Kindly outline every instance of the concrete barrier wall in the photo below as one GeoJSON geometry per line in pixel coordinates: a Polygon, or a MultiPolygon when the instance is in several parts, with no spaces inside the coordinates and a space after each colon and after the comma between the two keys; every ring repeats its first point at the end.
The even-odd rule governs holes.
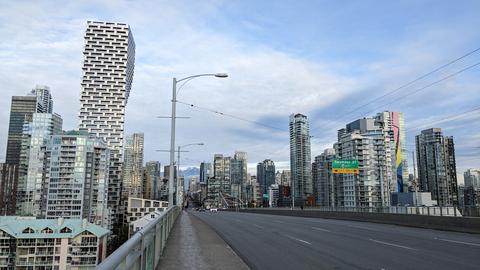
{"type": "Polygon", "coordinates": [[[417,215],[395,214],[373,213],[347,212],[326,212],[315,210],[299,210],[277,209],[267,209],[242,209],[241,212],[277,215],[293,216],[317,218],[326,218],[348,220],[371,222],[424,228],[451,231],[471,233],[480,234],[480,218],[464,217],[451,217],[431,216],[417,215]]]}

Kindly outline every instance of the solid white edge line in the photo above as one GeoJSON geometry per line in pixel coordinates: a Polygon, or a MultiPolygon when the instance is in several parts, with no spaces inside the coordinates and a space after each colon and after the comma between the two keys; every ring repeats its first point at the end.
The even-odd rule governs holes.
{"type": "Polygon", "coordinates": [[[391,243],[378,240],[372,239],[368,239],[371,241],[381,244],[392,246],[396,247],[401,248],[412,250],[417,250],[417,249],[405,246],[395,244],[391,243]]]}

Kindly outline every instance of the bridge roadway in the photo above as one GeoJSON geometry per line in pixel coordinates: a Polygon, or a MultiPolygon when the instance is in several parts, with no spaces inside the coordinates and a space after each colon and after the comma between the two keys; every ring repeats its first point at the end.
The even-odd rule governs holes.
{"type": "Polygon", "coordinates": [[[206,212],[189,212],[193,215],[208,224],[221,236],[252,269],[398,269],[480,269],[480,235],[433,230],[382,224],[328,219],[295,217],[260,214],[229,212],[210,213],[206,212]]]}

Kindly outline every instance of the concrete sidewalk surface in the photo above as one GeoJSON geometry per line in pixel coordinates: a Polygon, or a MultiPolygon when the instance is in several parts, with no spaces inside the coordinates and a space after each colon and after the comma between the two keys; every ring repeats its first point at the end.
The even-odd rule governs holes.
{"type": "MultiPolygon", "coordinates": [[[[235,270],[250,269],[242,260],[218,234],[208,225],[196,217],[188,213],[188,211],[182,211],[178,218],[169,238],[168,237],[167,245],[160,262],[158,269],[219,269],[226,270],[230,269],[235,270]]],[[[217,213],[208,213],[214,215],[217,213]]]]}

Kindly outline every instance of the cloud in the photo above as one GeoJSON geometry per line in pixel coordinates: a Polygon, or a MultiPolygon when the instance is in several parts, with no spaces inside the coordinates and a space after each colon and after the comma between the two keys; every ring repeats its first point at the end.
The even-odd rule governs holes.
{"type": "MultiPolygon", "coordinates": [[[[426,15],[424,23],[408,21],[405,27],[395,24],[384,29],[377,29],[377,19],[351,18],[363,26],[358,28],[342,23],[345,16],[358,16],[357,8],[367,15],[360,5],[350,5],[340,12],[331,12],[335,6],[325,6],[315,15],[308,11],[301,19],[296,11],[277,5],[272,8],[273,13],[267,16],[251,2],[235,3],[228,1],[193,2],[189,1],[162,2],[156,1],[103,1],[59,2],[55,1],[29,2],[7,1],[0,11],[0,35],[7,37],[0,42],[0,81],[4,97],[25,94],[38,83],[51,86],[55,102],[55,111],[63,115],[65,129],[77,128],[84,28],[88,18],[130,23],[136,43],[136,64],[133,86],[126,110],[126,133],[145,132],[145,160],[157,160],[168,163],[168,154],[157,153],[155,149],[169,149],[170,121],[155,116],[170,116],[172,77],[180,78],[199,73],[228,72],[229,79],[199,78],[191,81],[180,90],[178,100],[288,130],[288,115],[296,111],[309,115],[312,133],[312,159],[336,140],[336,129],[357,118],[368,116],[385,109],[403,111],[407,120],[406,127],[421,124],[445,115],[463,111],[480,101],[478,93],[478,69],[467,72],[460,77],[414,95],[404,101],[381,106],[430,81],[425,81],[345,117],[346,112],[471,49],[479,36],[473,27],[465,28],[458,26],[475,24],[477,19],[469,13],[449,21],[452,27],[445,27],[444,22],[426,15]]],[[[178,115],[191,116],[189,120],[177,120],[177,141],[178,145],[202,141],[206,146],[191,149],[182,164],[197,165],[197,161],[212,160],[214,152],[232,156],[235,150],[247,150],[251,164],[270,158],[283,165],[289,161],[288,133],[177,104],[178,115]]],[[[0,99],[0,127],[0,154],[5,152],[8,118],[9,98],[0,99]]],[[[457,141],[462,141],[479,126],[475,123],[464,131],[451,130],[457,141]]],[[[412,141],[414,134],[408,134],[408,142],[412,141]]],[[[452,71],[469,61],[445,71],[452,71]]],[[[439,73],[433,80],[447,73],[439,73]]]]}

